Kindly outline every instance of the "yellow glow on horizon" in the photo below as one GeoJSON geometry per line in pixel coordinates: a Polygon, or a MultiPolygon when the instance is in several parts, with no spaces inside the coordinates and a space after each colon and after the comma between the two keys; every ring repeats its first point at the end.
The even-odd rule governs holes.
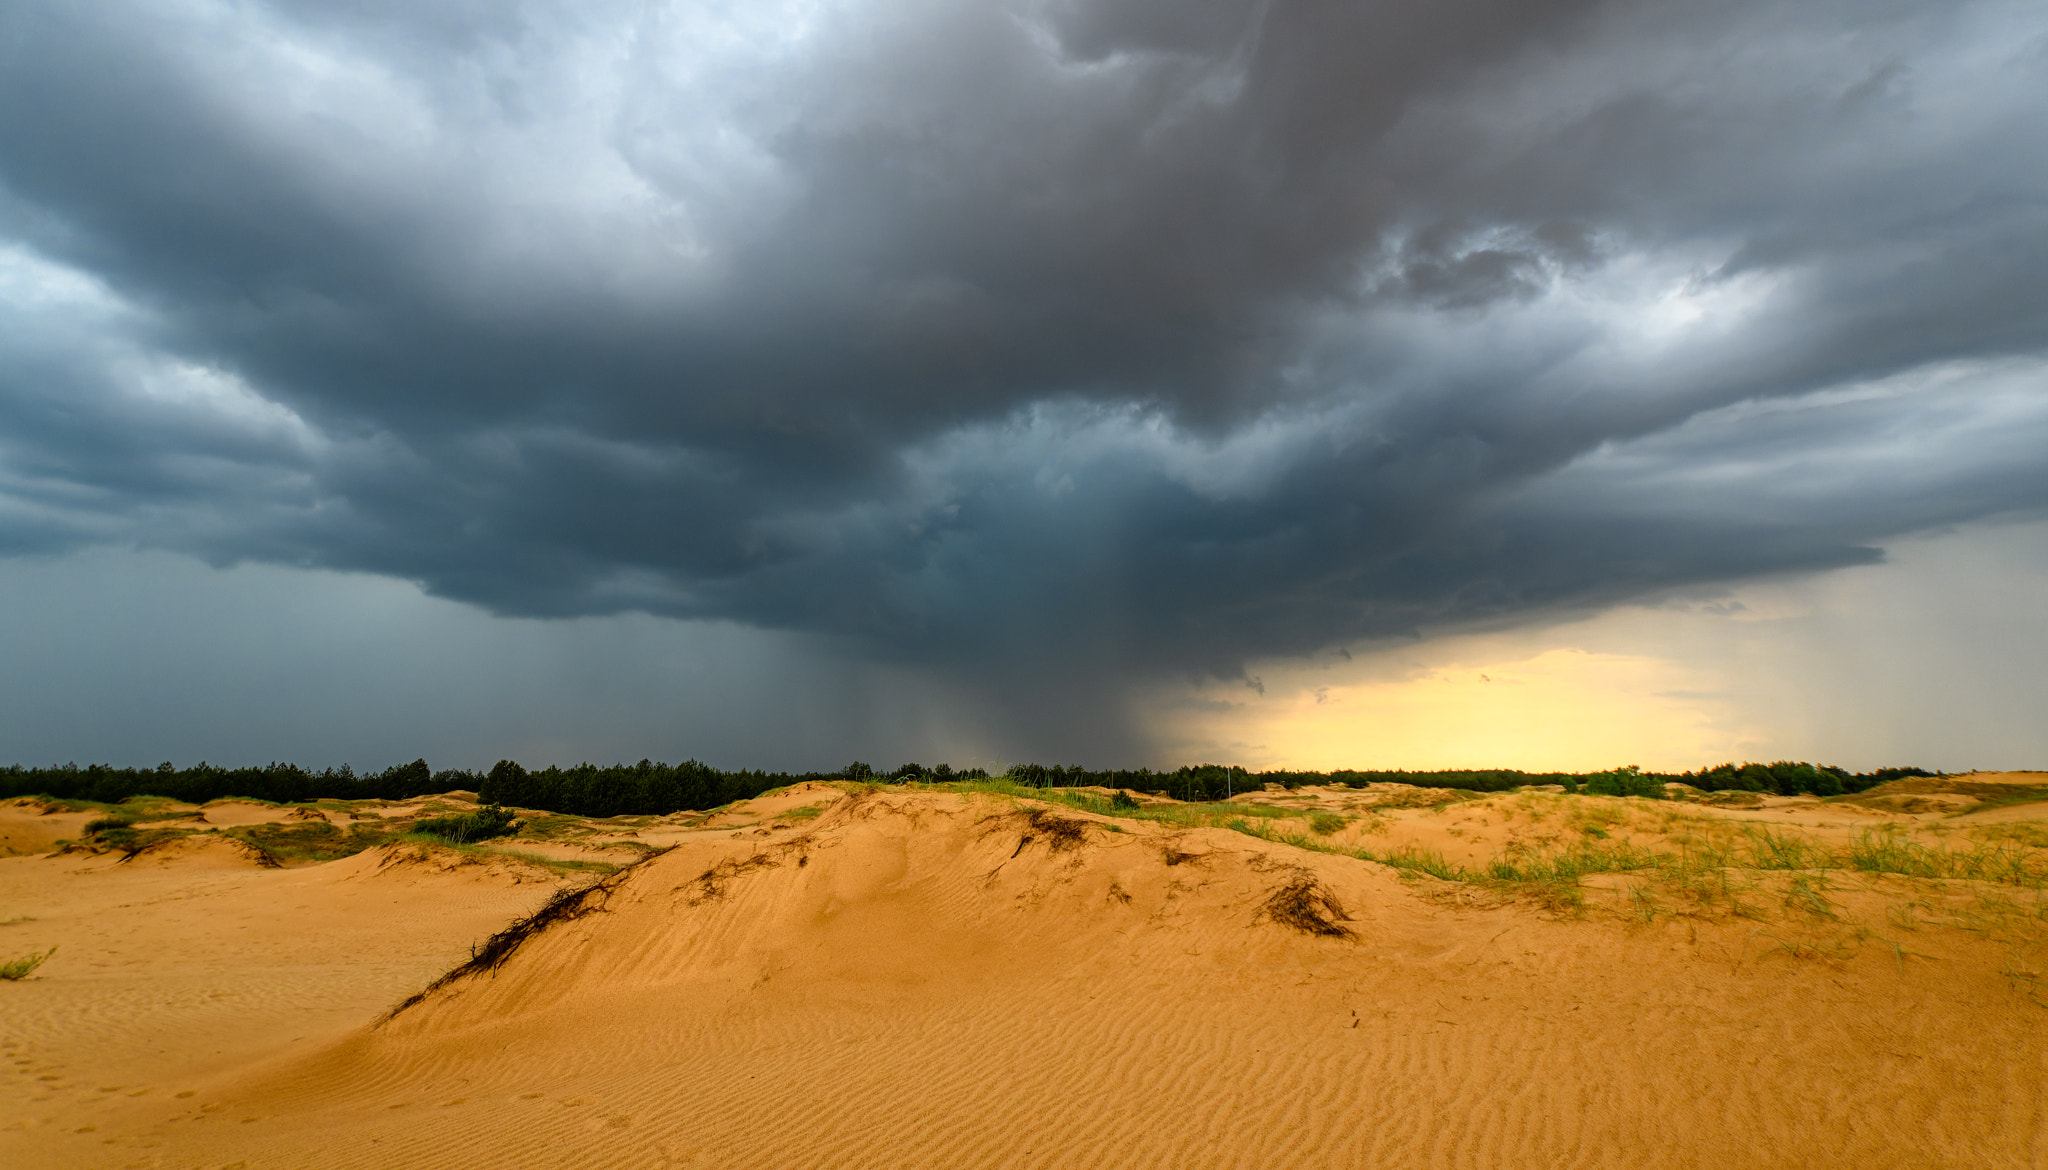
{"type": "Polygon", "coordinates": [[[1580,771],[1632,764],[1659,771],[1686,771],[1727,761],[1798,759],[1862,769],[1905,763],[1952,770],[2040,768],[2044,747],[2038,707],[2048,646],[2048,611],[2039,605],[2040,582],[2048,573],[2048,522],[2032,519],[1894,542],[1883,562],[1829,573],[1775,579],[1514,629],[1448,634],[1250,666],[1251,681],[1161,692],[1151,698],[1152,730],[1165,760],[1311,770],[1489,768],[1580,771]]]}
{"type": "Polygon", "coordinates": [[[1263,690],[1210,688],[1196,704],[1184,704],[1163,718],[1161,730],[1188,757],[1240,763],[1260,769],[1439,769],[1503,767],[1534,771],[1589,771],[1633,763],[1654,770],[1685,770],[1754,753],[1760,729],[1731,725],[1727,711],[1698,672],[1680,662],[1656,656],[1594,651],[1571,645],[1534,646],[1518,635],[1456,638],[1430,647],[1425,658],[1415,649],[1315,667],[1287,666],[1262,674],[1263,690]]]}

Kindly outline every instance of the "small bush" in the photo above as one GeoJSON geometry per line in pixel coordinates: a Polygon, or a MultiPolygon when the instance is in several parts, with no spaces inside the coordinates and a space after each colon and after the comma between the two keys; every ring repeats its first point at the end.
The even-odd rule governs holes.
{"type": "Polygon", "coordinates": [[[455,844],[474,842],[517,833],[519,826],[512,812],[499,805],[491,804],[470,813],[422,820],[410,826],[412,832],[438,837],[455,844]]]}
{"type": "Polygon", "coordinates": [[[1138,802],[1124,790],[1117,790],[1112,795],[1109,803],[1112,810],[1121,811],[1136,810],[1139,806],[1138,802]]]}
{"type": "Polygon", "coordinates": [[[1315,813],[1310,816],[1310,830],[1320,836],[1328,836],[1341,830],[1349,823],[1345,817],[1328,813],[1315,813]]]}
{"type": "Polygon", "coordinates": [[[48,951],[26,955],[0,964],[0,980],[17,981],[27,977],[55,953],[57,948],[52,947],[48,951]]]}

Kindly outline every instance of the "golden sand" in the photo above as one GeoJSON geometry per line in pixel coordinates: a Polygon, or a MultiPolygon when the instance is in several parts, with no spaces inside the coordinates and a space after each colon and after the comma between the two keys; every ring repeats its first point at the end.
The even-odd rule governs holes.
{"type": "MultiPolygon", "coordinates": [[[[1841,860],[1874,829],[1945,856],[1997,848],[2032,865],[2048,842],[2044,803],[1900,812],[1876,795],[1856,803],[1770,798],[1753,807],[1527,794],[1422,801],[1391,787],[1254,794],[1271,815],[1229,827],[1112,817],[994,794],[808,786],[701,816],[597,824],[589,841],[640,841],[600,855],[631,864],[502,961],[386,1014],[472,955],[472,944],[593,876],[485,854],[384,847],[323,864],[269,869],[217,834],[139,854],[40,853],[84,816],[18,804],[1,811],[0,922],[0,955],[60,946],[33,978],[0,985],[0,1164],[45,1167],[1614,1167],[2037,1166],[2048,1160],[2048,928],[2038,887],[1987,877],[1911,877],[1858,871],[1841,860]],[[1344,855],[1358,849],[1466,864],[1624,846],[1722,862],[1587,876],[1563,902],[1555,886],[1439,879],[1344,855]],[[1817,851],[1796,871],[1736,863],[1759,833],[1817,851]]],[[[251,824],[247,804],[206,818],[251,824]]]]}

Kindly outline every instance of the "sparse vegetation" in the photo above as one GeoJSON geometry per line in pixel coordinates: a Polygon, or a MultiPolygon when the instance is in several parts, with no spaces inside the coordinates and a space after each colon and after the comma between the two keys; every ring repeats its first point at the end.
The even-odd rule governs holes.
{"type": "Polygon", "coordinates": [[[46,951],[36,952],[0,963],[0,980],[17,981],[27,978],[56,952],[57,948],[53,947],[46,951]]]}
{"type": "Polygon", "coordinates": [[[318,821],[260,824],[223,830],[221,835],[241,842],[279,864],[323,862],[349,856],[388,840],[392,833],[379,824],[351,824],[345,832],[323,819],[318,821]]]}

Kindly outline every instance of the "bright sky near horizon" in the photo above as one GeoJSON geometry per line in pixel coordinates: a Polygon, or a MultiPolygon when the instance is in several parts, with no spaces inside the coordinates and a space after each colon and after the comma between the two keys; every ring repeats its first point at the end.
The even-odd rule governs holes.
{"type": "Polygon", "coordinates": [[[2048,764],[2048,636],[2040,603],[2048,509],[2048,12],[2039,2],[1467,0],[822,0],[245,0],[17,0],[0,14],[0,762],[300,761],[307,764],[700,757],[725,767],[832,768],[849,760],[1335,766],[1689,767],[1754,756],[1951,768],[2048,764]]]}
{"type": "Polygon", "coordinates": [[[2039,714],[2048,637],[2048,607],[2036,603],[2048,571],[2048,524],[1996,526],[1902,542],[1889,563],[1819,576],[1745,584],[1698,599],[1619,607],[1573,621],[1426,640],[1352,656],[1276,663],[1256,674],[1264,692],[1211,686],[1202,696],[1227,708],[1168,707],[1167,723],[1185,755],[1245,761],[1249,766],[1321,769],[1354,766],[1457,768],[1513,765],[1529,770],[1596,770],[1631,762],[1652,770],[1683,771],[1724,761],[1810,759],[1862,770],[1913,760],[1947,771],[2041,769],[2048,756],[2048,730],[2039,714]]]}

